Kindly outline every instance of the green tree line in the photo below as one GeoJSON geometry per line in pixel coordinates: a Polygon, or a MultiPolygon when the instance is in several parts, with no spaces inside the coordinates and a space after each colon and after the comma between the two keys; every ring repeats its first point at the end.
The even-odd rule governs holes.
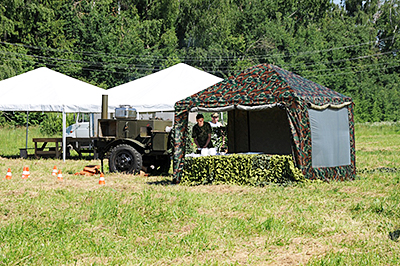
{"type": "Polygon", "coordinates": [[[339,6],[328,0],[89,0],[0,0],[0,80],[43,66],[106,89],[125,83],[182,62],[223,78],[228,77],[250,66],[262,63],[274,64],[353,98],[355,102],[355,118],[356,122],[389,120],[395,121],[400,118],[399,44],[397,40],[400,23],[400,0],[345,0],[339,6]]]}

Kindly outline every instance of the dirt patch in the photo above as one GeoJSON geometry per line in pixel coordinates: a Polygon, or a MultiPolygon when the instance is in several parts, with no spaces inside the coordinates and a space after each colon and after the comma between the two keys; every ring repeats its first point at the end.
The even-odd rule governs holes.
{"type": "Polygon", "coordinates": [[[366,192],[360,192],[360,195],[366,196],[368,197],[379,198],[383,198],[387,195],[386,194],[374,192],[372,191],[368,191],[366,192]]]}
{"type": "MultiPolygon", "coordinates": [[[[377,151],[398,151],[400,150],[400,146],[380,147],[382,146],[375,147],[370,145],[372,143],[367,143],[367,145],[363,146],[356,146],[356,151],[372,152],[377,151]]],[[[379,143],[374,143],[377,144],[379,143]]]]}
{"type": "Polygon", "coordinates": [[[294,265],[305,264],[313,257],[320,256],[324,254],[328,251],[332,251],[331,247],[324,245],[318,241],[312,239],[308,239],[299,237],[292,239],[290,246],[284,246],[274,249],[273,254],[273,258],[269,265],[294,265]]]}
{"type": "Polygon", "coordinates": [[[343,187],[338,191],[341,192],[351,194],[356,193],[358,192],[358,188],[356,187],[343,187]]]}
{"type": "Polygon", "coordinates": [[[11,196],[18,196],[23,194],[24,192],[25,191],[13,190],[11,191],[9,191],[5,192],[6,195],[11,196]]]}
{"type": "Polygon", "coordinates": [[[177,231],[175,233],[181,237],[185,236],[186,235],[190,234],[191,231],[195,229],[195,228],[199,225],[194,223],[190,223],[177,229],[177,231]]]}

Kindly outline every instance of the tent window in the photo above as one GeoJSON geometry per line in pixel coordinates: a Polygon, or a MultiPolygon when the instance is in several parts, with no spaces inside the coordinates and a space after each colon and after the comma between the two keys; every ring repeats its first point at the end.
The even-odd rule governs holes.
{"type": "Polygon", "coordinates": [[[310,120],[312,147],[312,168],[323,167],[333,167],[351,164],[350,153],[350,135],[349,128],[348,109],[346,107],[341,109],[332,109],[328,108],[324,110],[319,110],[309,109],[308,112],[310,120]]]}

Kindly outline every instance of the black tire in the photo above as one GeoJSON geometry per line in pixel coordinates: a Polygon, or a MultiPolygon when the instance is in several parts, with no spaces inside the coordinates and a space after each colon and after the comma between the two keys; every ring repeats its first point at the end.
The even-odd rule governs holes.
{"type": "Polygon", "coordinates": [[[121,144],[116,146],[110,151],[109,164],[110,172],[123,172],[129,174],[135,174],[139,173],[142,167],[142,157],[140,153],[135,149],[131,146],[126,144],[121,144]]]}

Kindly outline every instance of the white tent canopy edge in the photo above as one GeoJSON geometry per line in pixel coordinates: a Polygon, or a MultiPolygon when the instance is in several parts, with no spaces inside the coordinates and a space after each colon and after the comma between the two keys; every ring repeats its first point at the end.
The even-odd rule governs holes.
{"type": "MultiPolygon", "coordinates": [[[[105,90],[90,84],[49,69],[45,67],[41,67],[31,71],[0,81],[0,111],[7,111],[45,112],[61,112],[63,116],[63,159],[65,162],[66,150],[66,113],[82,112],[97,113],[101,113],[101,99],[103,94],[107,94],[105,90]]],[[[109,106],[109,110],[113,110],[114,106],[109,106]]]]}
{"type": "Polygon", "coordinates": [[[180,63],[144,77],[135,80],[106,90],[109,96],[109,102],[114,105],[130,105],[139,112],[155,112],[159,111],[168,112],[175,112],[174,107],[175,103],[183,98],[188,97],[198,92],[223,80],[223,79],[183,63],[180,63]]]}

